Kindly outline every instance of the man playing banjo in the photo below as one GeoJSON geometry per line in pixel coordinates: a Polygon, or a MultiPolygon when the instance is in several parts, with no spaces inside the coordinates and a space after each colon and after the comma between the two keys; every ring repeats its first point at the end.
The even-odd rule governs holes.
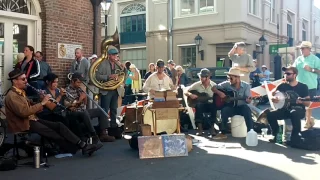
{"type": "Polygon", "coordinates": [[[253,122],[251,112],[251,110],[247,104],[250,104],[252,99],[251,98],[250,85],[244,81],[240,81],[240,76],[244,76],[238,68],[233,67],[227,72],[228,78],[229,80],[223,82],[212,88],[212,91],[222,98],[223,100],[226,96],[226,94],[217,89],[223,89],[229,91],[234,91],[240,97],[247,98],[244,100],[238,100],[237,102],[237,106],[235,107],[229,107],[227,106],[222,108],[221,113],[222,124],[221,125],[221,133],[213,137],[213,139],[226,139],[227,125],[229,117],[231,117],[235,115],[239,115],[244,116],[245,122],[246,122],[247,130],[248,131],[253,128],[253,122]]]}
{"type": "MultiPolygon", "coordinates": [[[[278,109],[267,113],[267,118],[272,130],[272,135],[275,137],[269,141],[275,143],[276,141],[276,137],[279,131],[279,127],[277,119],[278,120],[290,118],[291,119],[293,130],[292,128],[291,139],[298,136],[301,131],[301,119],[305,117],[306,109],[304,108],[310,105],[310,101],[302,101],[298,98],[295,103],[289,106],[291,107],[278,109]]],[[[304,84],[297,81],[296,78],[298,74],[297,68],[291,66],[287,67],[283,67],[282,70],[285,71],[285,75],[286,83],[279,84],[272,94],[275,95],[277,91],[283,92],[294,91],[300,97],[305,98],[309,98],[307,85],[304,84]]],[[[277,103],[280,101],[278,97],[272,97],[272,102],[277,103]]]]}

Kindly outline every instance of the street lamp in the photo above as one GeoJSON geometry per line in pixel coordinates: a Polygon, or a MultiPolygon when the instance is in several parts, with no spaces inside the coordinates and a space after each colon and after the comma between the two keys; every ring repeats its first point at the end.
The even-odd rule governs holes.
{"type": "Polygon", "coordinates": [[[202,40],[202,37],[198,34],[194,39],[194,41],[197,47],[198,53],[200,54],[201,58],[201,60],[204,60],[204,50],[199,50],[199,46],[201,46],[203,38],[202,40]]]}
{"type": "Polygon", "coordinates": [[[256,59],[258,54],[263,54],[264,49],[267,44],[267,40],[263,37],[265,36],[263,34],[259,39],[259,44],[261,48],[261,51],[253,51],[253,58],[256,59]]]}

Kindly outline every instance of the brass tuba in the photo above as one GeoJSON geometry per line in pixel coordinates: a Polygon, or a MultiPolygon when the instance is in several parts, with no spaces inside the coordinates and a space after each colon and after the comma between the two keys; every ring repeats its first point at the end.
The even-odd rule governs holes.
{"type": "MultiPolygon", "coordinates": [[[[102,55],[92,64],[91,65],[89,71],[89,77],[91,81],[94,85],[100,89],[105,90],[114,90],[118,88],[124,81],[126,76],[125,72],[121,70],[116,72],[118,75],[118,79],[114,80],[110,80],[106,82],[99,82],[96,78],[96,72],[98,67],[101,63],[102,62],[108,58],[108,54],[107,52],[110,45],[111,47],[111,45],[115,47],[120,51],[120,47],[118,30],[116,29],[115,33],[110,37],[102,41],[101,48],[101,53],[102,55]]],[[[121,69],[121,63],[118,61],[116,63],[121,69]]]]}

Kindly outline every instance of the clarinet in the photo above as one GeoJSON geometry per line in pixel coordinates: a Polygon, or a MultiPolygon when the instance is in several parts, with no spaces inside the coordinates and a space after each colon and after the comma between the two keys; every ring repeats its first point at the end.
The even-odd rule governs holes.
{"type": "MultiPolygon", "coordinates": [[[[27,82],[26,86],[31,88],[31,89],[35,91],[40,95],[48,95],[45,93],[41,90],[37,89],[29,84],[27,82]]],[[[53,98],[51,98],[48,100],[54,103],[58,106],[64,110],[68,109],[53,98]]]]}

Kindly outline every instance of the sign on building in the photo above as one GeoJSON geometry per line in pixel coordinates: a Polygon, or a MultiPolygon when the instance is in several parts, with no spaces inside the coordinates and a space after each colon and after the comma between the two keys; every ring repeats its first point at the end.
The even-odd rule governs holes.
{"type": "Polygon", "coordinates": [[[278,50],[278,48],[281,48],[288,47],[288,44],[277,44],[279,45],[276,44],[274,45],[269,45],[269,54],[277,54],[278,50]]]}
{"type": "Polygon", "coordinates": [[[65,59],[75,59],[75,49],[77,48],[81,48],[82,50],[82,45],[72,44],[58,43],[58,58],[65,59]]]}

